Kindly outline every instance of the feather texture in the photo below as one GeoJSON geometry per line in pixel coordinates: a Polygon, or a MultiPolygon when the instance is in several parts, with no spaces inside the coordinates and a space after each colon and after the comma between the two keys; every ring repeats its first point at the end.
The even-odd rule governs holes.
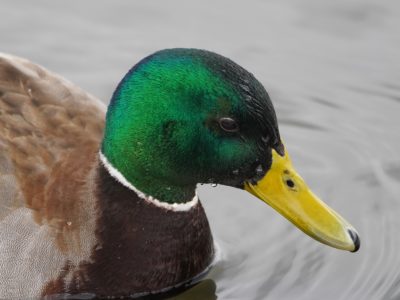
{"type": "Polygon", "coordinates": [[[92,293],[107,296],[120,296],[163,289],[189,280],[206,269],[211,262],[213,255],[212,237],[206,216],[200,204],[189,210],[177,214],[142,200],[135,192],[124,187],[110,176],[99,161],[98,154],[104,128],[105,108],[98,100],[60,77],[26,60],[0,53],[0,299],[40,298],[56,293],[92,293]],[[148,239],[146,233],[152,235],[148,239]]]}

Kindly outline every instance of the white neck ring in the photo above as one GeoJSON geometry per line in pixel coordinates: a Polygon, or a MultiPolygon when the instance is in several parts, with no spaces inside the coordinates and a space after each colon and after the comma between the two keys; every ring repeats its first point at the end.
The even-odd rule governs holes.
{"type": "Polygon", "coordinates": [[[193,199],[185,203],[171,203],[163,202],[151,196],[147,195],[139,190],[135,187],[125,178],[123,174],[116,169],[108,160],[104,154],[99,150],[99,157],[101,162],[110,175],[118,182],[127,188],[135,192],[139,197],[152,204],[158,207],[173,211],[182,211],[180,212],[188,211],[192,208],[196,206],[198,202],[198,196],[196,191],[193,199]]]}

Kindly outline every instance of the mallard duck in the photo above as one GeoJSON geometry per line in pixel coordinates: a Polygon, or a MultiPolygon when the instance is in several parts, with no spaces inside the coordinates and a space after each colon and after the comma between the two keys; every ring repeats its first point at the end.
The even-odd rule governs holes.
{"type": "Polygon", "coordinates": [[[158,292],[191,282],[209,270],[215,255],[212,235],[206,215],[196,193],[197,183],[222,184],[246,190],[271,206],[307,234],[321,242],[340,249],[357,251],[360,245],[358,235],[352,226],[314,195],[292,166],[289,155],[279,134],[276,115],[268,94],[260,82],[250,73],[229,59],[209,51],[194,49],[169,49],[157,52],[139,61],[123,78],[114,92],[107,111],[102,103],[64,79],[26,60],[4,54],[0,57],[0,298],[44,298],[49,295],[87,293],[99,296],[135,296],[158,292]]]}

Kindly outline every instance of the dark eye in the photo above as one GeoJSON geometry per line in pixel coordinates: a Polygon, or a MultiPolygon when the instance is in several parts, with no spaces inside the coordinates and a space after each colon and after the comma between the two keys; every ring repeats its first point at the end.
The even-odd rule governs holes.
{"type": "Polygon", "coordinates": [[[231,132],[237,132],[239,129],[237,122],[233,119],[228,117],[223,117],[218,120],[220,126],[224,131],[231,132]]]}

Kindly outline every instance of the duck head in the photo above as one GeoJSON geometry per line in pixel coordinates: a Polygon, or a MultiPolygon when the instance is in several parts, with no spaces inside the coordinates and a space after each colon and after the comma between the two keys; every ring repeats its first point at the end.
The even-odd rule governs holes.
{"type": "Polygon", "coordinates": [[[170,49],[157,52],[141,61],[130,70],[120,83],[113,95],[107,114],[105,132],[101,151],[108,161],[129,183],[142,192],[166,203],[183,203],[193,199],[197,183],[213,183],[226,185],[246,190],[271,206],[307,234],[321,242],[340,249],[357,251],[359,247],[358,235],[352,226],[314,195],[294,169],[279,133],[276,115],[268,94],[260,82],[250,73],[229,59],[208,51],[193,49],[170,49]]]}

